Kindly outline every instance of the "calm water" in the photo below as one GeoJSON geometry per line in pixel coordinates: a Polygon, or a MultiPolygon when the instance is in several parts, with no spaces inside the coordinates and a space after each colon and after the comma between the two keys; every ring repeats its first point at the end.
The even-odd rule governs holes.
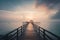
{"type": "Polygon", "coordinates": [[[50,31],[55,34],[59,36],[60,36],[60,21],[53,21],[55,22],[51,22],[49,27],[49,31],[50,31]]]}
{"type": "Polygon", "coordinates": [[[18,27],[19,27],[23,24],[19,22],[2,22],[4,23],[0,23],[0,35],[5,34],[17,28],[18,27]]]}
{"type": "MultiPolygon", "coordinates": [[[[19,22],[6,22],[8,23],[4,22],[2,23],[0,23],[0,35],[1,35],[5,34],[9,32],[22,25],[22,21],[21,23],[19,22]]],[[[58,21],[52,21],[54,22],[49,22],[49,26],[47,27],[43,27],[47,30],[48,30],[57,35],[60,36],[60,22],[58,21]]]]}

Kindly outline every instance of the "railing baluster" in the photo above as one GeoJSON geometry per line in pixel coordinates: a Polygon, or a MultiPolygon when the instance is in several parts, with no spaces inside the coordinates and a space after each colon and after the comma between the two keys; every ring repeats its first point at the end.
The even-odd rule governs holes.
{"type": "Polygon", "coordinates": [[[40,26],[39,28],[39,37],[40,35],[40,26]]]}
{"type": "Polygon", "coordinates": [[[27,24],[23,24],[23,26],[19,27],[12,31],[8,33],[2,37],[1,38],[0,40],[18,40],[23,36],[21,35],[25,33],[24,32],[26,28],[26,27],[29,23],[27,21],[27,24]],[[19,39],[19,37],[20,37],[20,38],[19,39]]]}
{"type": "Polygon", "coordinates": [[[43,40],[45,40],[45,30],[43,28],[43,40]]]}
{"type": "Polygon", "coordinates": [[[5,38],[5,40],[9,40],[8,36],[9,35],[5,36],[4,40],[5,38]]]}
{"type": "MultiPolygon", "coordinates": [[[[49,31],[48,31],[40,27],[40,26],[34,24],[34,23],[32,23],[33,25],[34,30],[38,36],[39,38],[39,40],[42,40],[43,39],[43,40],[54,40],[54,38],[56,38],[55,40],[60,40],[60,37],[57,36],[49,31]],[[43,37],[41,37],[41,33],[43,37]],[[53,36],[53,38],[51,36],[53,36]],[[40,39],[40,38],[42,38],[42,39],[40,39]],[[51,34],[49,35],[49,34],[51,34]],[[48,38],[48,39],[47,39],[48,38]]],[[[22,28],[20,29],[20,38],[23,36],[24,32],[25,32],[26,28],[27,27],[28,23],[10,32],[10,33],[8,33],[8,35],[6,35],[3,37],[4,39],[3,40],[10,40],[11,39],[13,40],[16,39],[16,40],[19,40],[19,28],[22,28]],[[15,35],[15,33],[17,34],[15,35]],[[12,39],[12,37],[14,38],[12,39]],[[13,35],[11,36],[11,35],[13,35]],[[13,37],[14,36],[14,37],[13,37]],[[10,37],[11,37],[11,38],[10,37]],[[16,38],[15,38],[16,37],[16,38]]]]}
{"type": "Polygon", "coordinates": [[[21,27],[21,37],[22,35],[22,25],[21,27]]]}
{"type": "Polygon", "coordinates": [[[36,29],[38,30],[35,31],[39,30],[39,32],[37,32],[38,36],[40,36],[40,39],[42,37],[42,39],[40,40],[44,39],[42,40],[60,40],[60,37],[56,35],[49,31],[45,30],[45,29],[33,23],[32,25],[34,25],[34,29],[36,29]],[[35,27],[40,27],[40,28],[37,29],[37,28],[35,27]],[[41,34],[42,31],[42,35],[41,34]]]}
{"type": "Polygon", "coordinates": [[[18,27],[17,29],[17,40],[18,40],[18,27]]]}

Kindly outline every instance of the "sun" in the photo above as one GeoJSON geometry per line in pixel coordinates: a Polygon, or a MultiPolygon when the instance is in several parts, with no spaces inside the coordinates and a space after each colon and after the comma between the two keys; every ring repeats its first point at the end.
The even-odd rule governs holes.
{"type": "Polygon", "coordinates": [[[29,14],[24,18],[28,21],[33,20],[34,16],[30,14],[29,14]]]}

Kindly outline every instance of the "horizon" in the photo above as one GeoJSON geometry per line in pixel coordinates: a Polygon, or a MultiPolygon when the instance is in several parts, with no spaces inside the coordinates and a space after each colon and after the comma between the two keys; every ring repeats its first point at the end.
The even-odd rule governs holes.
{"type": "Polygon", "coordinates": [[[60,0],[0,0],[0,34],[6,34],[8,32],[13,30],[18,27],[22,25],[22,22],[29,21],[29,20],[33,20],[35,22],[41,22],[39,23],[35,23],[37,24],[44,28],[54,33],[59,36],[60,36],[59,33],[60,35],[59,29],[60,31],[60,0]],[[54,31],[52,31],[52,30],[53,30],[54,31]]]}

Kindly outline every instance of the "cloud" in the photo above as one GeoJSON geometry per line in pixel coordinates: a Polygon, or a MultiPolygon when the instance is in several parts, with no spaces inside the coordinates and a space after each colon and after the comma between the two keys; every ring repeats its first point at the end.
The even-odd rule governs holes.
{"type": "Polygon", "coordinates": [[[1,35],[13,30],[14,29],[20,26],[21,26],[21,24],[23,21],[23,15],[20,13],[15,12],[17,13],[14,12],[16,11],[12,11],[0,10],[0,33],[1,35]]]}
{"type": "Polygon", "coordinates": [[[15,7],[13,6],[21,5],[22,1],[23,0],[0,0],[0,10],[11,10],[11,9],[15,7]]]}
{"type": "Polygon", "coordinates": [[[46,10],[43,11],[46,11],[46,14],[51,17],[55,15],[59,13],[56,12],[59,12],[60,8],[60,0],[36,0],[36,8],[38,8],[40,12],[40,9],[45,8],[44,9],[46,10]],[[42,8],[41,7],[42,5],[42,8]],[[51,16],[51,15],[52,15],[52,16],[51,16]]]}
{"type": "Polygon", "coordinates": [[[59,4],[60,6],[60,0],[37,0],[37,6],[41,5],[42,4],[46,4],[47,7],[52,8],[56,8],[57,7],[58,9],[58,5],[60,8],[59,4]]]}
{"type": "Polygon", "coordinates": [[[13,10],[18,6],[20,6],[28,4],[32,4],[34,0],[0,0],[0,10],[10,10],[8,11],[13,10]]]}
{"type": "Polygon", "coordinates": [[[58,13],[51,18],[53,19],[60,19],[60,11],[58,12],[56,12],[58,13]]]}
{"type": "Polygon", "coordinates": [[[60,0],[37,0],[37,4],[44,4],[42,3],[51,4],[56,4],[60,3],[60,0]]]}
{"type": "Polygon", "coordinates": [[[21,14],[17,13],[13,12],[15,11],[10,11],[0,10],[0,22],[15,22],[22,21],[23,17],[24,16],[20,13],[21,14]],[[17,20],[16,21],[16,19],[17,19],[17,20]]]}

